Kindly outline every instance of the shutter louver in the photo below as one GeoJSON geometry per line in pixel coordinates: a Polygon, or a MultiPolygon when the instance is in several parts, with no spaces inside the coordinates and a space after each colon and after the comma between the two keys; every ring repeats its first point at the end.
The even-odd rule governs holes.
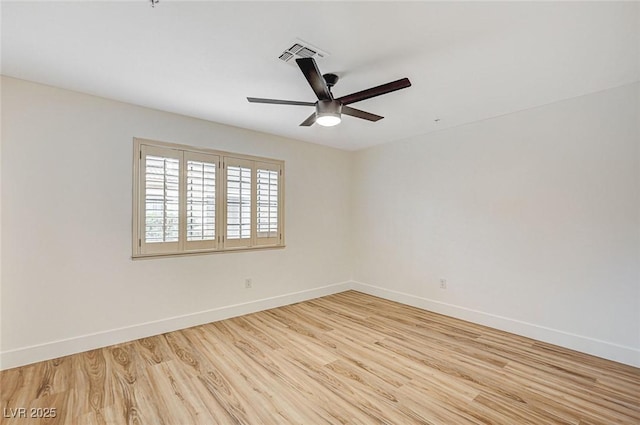
{"type": "Polygon", "coordinates": [[[216,164],[200,161],[187,160],[187,185],[186,198],[187,220],[187,241],[196,241],[215,240],[216,236],[215,228],[216,222],[216,164]]]}
{"type": "Polygon", "coordinates": [[[250,167],[227,165],[227,190],[226,194],[227,210],[227,239],[251,239],[251,177],[252,171],[250,167]]]}
{"type": "Polygon", "coordinates": [[[278,236],[278,171],[257,168],[257,238],[274,238],[278,236]]]}
{"type": "Polygon", "coordinates": [[[145,159],[145,226],[144,239],[146,243],[177,242],[179,238],[179,176],[180,168],[178,159],[147,155],[145,159]]]}

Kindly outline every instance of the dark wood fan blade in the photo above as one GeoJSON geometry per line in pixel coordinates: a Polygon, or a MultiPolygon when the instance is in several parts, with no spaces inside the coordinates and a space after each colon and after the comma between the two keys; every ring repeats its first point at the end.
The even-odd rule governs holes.
{"type": "Polygon", "coordinates": [[[399,80],[395,81],[358,92],[343,96],[337,99],[339,101],[344,105],[346,105],[364,100],[412,86],[408,78],[404,78],[399,80]]]}
{"type": "Polygon", "coordinates": [[[301,123],[300,126],[310,126],[314,124],[316,119],[316,116],[315,111],[313,114],[309,116],[306,120],[301,123]]]}
{"type": "Polygon", "coordinates": [[[311,102],[293,101],[285,100],[271,99],[261,98],[247,97],[247,100],[252,103],[278,104],[285,105],[290,105],[311,106],[315,106],[315,103],[311,102]]]}
{"type": "Polygon", "coordinates": [[[375,122],[379,120],[384,118],[384,117],[364,111],[347,106],[343,105],[342,108],[342,114],[344,114],[355,117],[375,122]]]}
{"type": "Polygon", "coordinates": [[[319,100],[333,100],[333,97],[313,58],[300,58],[295,60],[319,100]]]}

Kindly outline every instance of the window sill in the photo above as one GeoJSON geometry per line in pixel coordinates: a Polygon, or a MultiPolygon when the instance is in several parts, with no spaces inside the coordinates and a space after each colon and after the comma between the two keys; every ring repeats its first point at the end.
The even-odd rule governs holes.
{"type": "Polygon", "coordinates": [[[264,251],[265,250],[284,249],[287,245],[267,245],[269,246],[246,247],[227,248],[223,250],[202,250],[173,253],[143,254],[135,254],[130,258],[133,260],[141,260],[159,258],[163,258],[180,257],[197,255],[220,254],[239,252],[264,251]]]}

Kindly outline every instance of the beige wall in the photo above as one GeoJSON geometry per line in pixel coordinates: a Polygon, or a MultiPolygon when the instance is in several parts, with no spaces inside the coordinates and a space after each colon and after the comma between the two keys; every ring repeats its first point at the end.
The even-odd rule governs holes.
{"type": "Polygon", "coordinates": [[[323,288],[350,280],[348,220],[350,153],[204,121],[9,78],[2,78],[2,337],[3,367],[68,353],[137,337],[343,289],[343,285],[323,288]],[[286,249],[131,261],[133,136],[286,160],[286,249]],[[253,289],[244,289],[244,278],[253,278],[253,289]]]}
{"type": "Polygon", "coordinates": [[[353,188],[354,258],[354,279],[368,292],[640,366],[640,112],[638,83],[357,152],[355,159],[353,188]],[[440,289],[440,278],[447,279],[447,290],[440,289]]]}

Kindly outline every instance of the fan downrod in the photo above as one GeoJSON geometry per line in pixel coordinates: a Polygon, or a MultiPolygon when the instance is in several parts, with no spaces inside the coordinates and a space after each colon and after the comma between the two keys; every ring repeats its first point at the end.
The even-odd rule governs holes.
{"type": "Polygon", "coordinates": [[[328,87],[331,88],[338,82],[339,78],[339,76],[335,74],[332,73],[328,73],[323,75],[323,77],[328,87]]]}

